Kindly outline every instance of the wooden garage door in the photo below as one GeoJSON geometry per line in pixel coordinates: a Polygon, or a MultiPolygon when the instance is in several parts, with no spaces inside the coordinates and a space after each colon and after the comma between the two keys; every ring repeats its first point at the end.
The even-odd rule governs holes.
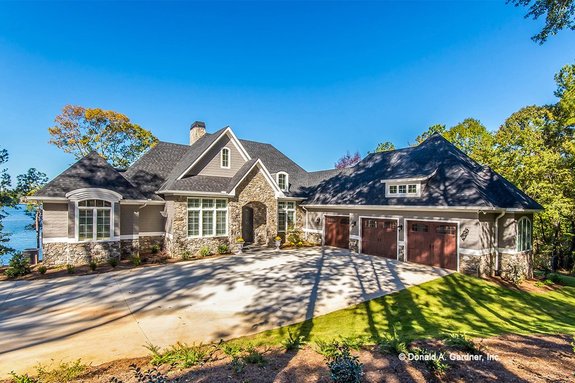
{"type": "Polygon", "coordinates": [[[342,248],[349,248],[349,217],[329,216],[325,216],[325,245],[337,247],[342,248]]]}
{"type": "Polygon", "coordinates": [[[455,270],[457,269],[457,228],[456,224],[437,222],[415,221],[408,221],[407,256],[408,261],[455,270]]]}
{"type": "Polygon", "coordinates": [[[382,256],[389,258],[396,259],[397,257],[397,220],[375,219],[371,219],[362,218],[362,253],[371,255],[382,256]]]}

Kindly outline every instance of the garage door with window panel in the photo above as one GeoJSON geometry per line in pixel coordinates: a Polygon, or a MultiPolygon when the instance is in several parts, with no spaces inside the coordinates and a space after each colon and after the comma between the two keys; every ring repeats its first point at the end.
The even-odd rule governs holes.
{"type": "Polygon", "coordinates": [[[457,268],[457,225],[453,223],[421,221],[408,221],[407,256],[407,261],[433,266],[456,270],[457,268]]]}
{"type": "Polygon", "coordinates": [[[385,257],[393,259],[397,259],[397,221],[389,219],[362,218],[361,226],[362,224],[362,248],[361,252],[365,254],[385,257]]]}
{"type": "Polygon", "coordinates": [[[325,245],[330,246],[342,248],[349,248],[349,227],[350,221],[349,217],[339,216],[325,216],[325,245]]]}

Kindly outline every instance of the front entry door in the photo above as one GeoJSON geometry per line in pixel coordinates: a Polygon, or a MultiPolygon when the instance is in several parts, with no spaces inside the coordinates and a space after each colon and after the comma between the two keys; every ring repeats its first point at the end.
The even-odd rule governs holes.
{"type": "Polygon", "coordinates": [[[242,237],[246,243],[254,243],[254,221],[253,223],[254,213],[253,208],[245,206],[242,209],[242,237]]]}

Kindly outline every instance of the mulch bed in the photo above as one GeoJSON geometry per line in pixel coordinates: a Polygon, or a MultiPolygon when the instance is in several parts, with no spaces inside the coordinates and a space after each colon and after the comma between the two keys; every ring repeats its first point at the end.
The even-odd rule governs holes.
{"type": "MultiPolygon", "coordinates": [[[[485,339],[476,339],[476,344],[480,344],[483,357],[491,356],[494,360],[472,361],[457,361],[447,360],[449,367],[446,373],[440,376],[432,373],[423,361],[402,361],[396,356],[382,354],[373,347],[367,347],[355,353],[364,365],[364,382],[476,382],[493,381],[516,382],[573,382],[575,370],[575,354],[571,345],[572,337],[560,335],[506,335],[485,339]]],[[[269,383],[316,382],[331,382],[325,359],[309,345],[296,352],[285,352],[279,348],[260,348],[259,351],[263,353],[266,363],[261,366],[248,364],[239,374],[232,369],[230,358],[220,353],[216,353],[213,360],[203,365],[183,370],[176,367],[163,366],[158,369],[168,375],[172,382],[216,383],[233,382],[269,383]]],[[[88,373],[76,381],[88,383],[107,383],[113,375],[126,383],[136,382],[130,371],[130,365],[135,364],[145,370],[151,368],[148,357],[136,359],[126,359],[91,367],[88,373]]],[[[466,356],[464,352],[444,346],[439,340],[417,341],[415,346],[437,351],[441,350],[448,355],[466,356]]]]}

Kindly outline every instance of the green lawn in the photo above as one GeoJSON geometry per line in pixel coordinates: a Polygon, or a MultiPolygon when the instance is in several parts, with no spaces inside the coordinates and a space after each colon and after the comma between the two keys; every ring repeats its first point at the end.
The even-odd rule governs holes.
{"type": "Polygon", "coordinates": [[[472,336],[484,337],[506,333],[530,334],[535,333],[575,333],[575,277],[562,277],[565,285],[555,291],[538,294],[511,290],[477,278],[456,273],[439,279],[345,309],[328,314],[297,324],[263,332],[249,337],[237,339],[241,342],[251,342],[257,344],[277,344],[287,337],[288,330],[296,336],[303,336],[307,340],[328,340],[340,337],[368,337],[373,341],[395,330],[397,334],[410,339],[437,337],[450,332],[464,332],[472,336]]]}

